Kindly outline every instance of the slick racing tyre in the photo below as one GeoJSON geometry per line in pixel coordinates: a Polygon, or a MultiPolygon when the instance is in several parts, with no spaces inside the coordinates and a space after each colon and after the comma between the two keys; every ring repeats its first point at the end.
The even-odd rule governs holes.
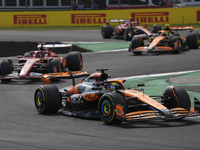
{"type": "Polygon", "coordinates": [[[158,31],[162,30],[162,27],[159,25],[154,25],[153,28],[153,33],[158,33],[158,31]]]}
{"type": "Polygon", "coordinates": [[[187,44],[190,49],[198,49],[199,47],[200,41],[200,37],[199,33],[191,32],[193,33],[189,33],[187,37],[187,44]]]}
{"type": "Polygon", "coordinates": [[[67,62],[67,66],[69,71],[81,71],[83,67],[83,61],[82,54],[79,52],[75,51],[73,52],[69,52],[66,58],[67,62]]]}
{"type": "Polygon", "coordinates": [[[166,102],[164,104],[166,107],[170,109],[173,108],[179,107],[187,109],[189,111],[191,107],[191,103],[190,98],[187,92],[183,89],[179,87],[178,87],[171,86],[167,87],[164,93],[164,96],[167,97],[169,96],[170,98],[169,102],[167,99],[166,102]]]}
{"type": "MultiPolygon", "coordinates": [[[[13,64],[12,60],[0,60],[0,76],[6,75],[12,73],[13,68],[13,64]]],[[[7,81],[11,81],[11,79],[1,79],[2,82],[7,81]]]]}
{"type": "Polygon", "coordinates": [[[171,37],[168,44],[169,44],[169,47],[172,47],[174,49],[173,53],[176,54],[181,52],[182,48],[182,42],[180,38],[178,37],[180,36],[174,36],[172,37],[171,37]]]}
{"type": "Polygon", "coordinates": [[[0,60],[0,75],[4,75],[12,73],[12,67],[13,65],[11,60],[0,60]]]}
{"type": "Polygon", "coordinates": [[[58,111],[61,106],[61,94],[59,92],[58,88],[54,85],[40,85],[36,90],[34,96],[34,100],[35,106],[38,112],[42,114],[50,114],[58,112],[58,111]]]}
{"type": "Polygon", "coordinates": [[[58,59],[52,59],[48,61],[48,72],[50,73],[61,72],[61,67],[60,60],[58,59]]]}
{"type": "Polygon", "coordinates": [[[124,39],[127,41],[131,40],[133,36],[133,29],[131,27],[127,27],[124,32],[124,39]]]}
{"type": "MultiPolygon", "coordinates": [[[[131,42],[129,49],[129,51],[131,51],[138,47],[143,46],[144,46],[144,44],[141,40],[141,37],[139,36],[134,36],[131,42]]],[[[132,52],[136,55],[139,55],[143,52],[138,51],[140,52],[132,52]]]]}
{"type": "Polygon", "coordinates": [[[127,113],[127,104],[125,99],[123,95],[119,94],[120,93],[112,92],[114,93],[104,94],[100,99],[98,105],[98,112],[101,120],[106,124],[120,124],[122,121],[117,118],[117,115],[115,109],[116,111],[116,105],[120,105],[122,107],[125,114],[127,113]]]}
{"type": "Polygon", "coordinates": [[[104,26],[103,26],[101,30],[101,34],[103,38],[111,38],[112,34],[113,34],[113,30],[111,26],[110,25],[106,25],[104,26]]]}

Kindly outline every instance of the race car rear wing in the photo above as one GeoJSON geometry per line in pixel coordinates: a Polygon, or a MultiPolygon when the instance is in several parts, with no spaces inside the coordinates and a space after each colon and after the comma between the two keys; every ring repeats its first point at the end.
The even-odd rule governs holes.
{"type": "MultiPolygon", "coordinates": [[[[107,24],[112,23],[119,23],[127,21],[126,19],[115,19],[113,20],[106,20],[107,24]]],[[[138,22],[134,21],[133,21],[130,23],[137,25],[138,25],[138,22]]]]}
{"type": "Polygon", "coordinates": [[[68,72],[62,72],[54,73],[44,74],[42,78],[41,79],[45,85],[50,84],[52,84],[51,80],[54,79],[72,79],[73,81],[73,87],[75,84],[75,78],[83,77],[85,76],[89,76],[88,72],[84,71],[70,71],[68,72]]]}
{"type": "Polygon", "coordinates": [[[51,43],[53,44],[39,43],[38,44],[37,49],[39,50],[51,52],[50,48],[51,49],[54,50],[54,48],[59,48],[60,49],[65,48],[69,48],[69,51],[73,50],[72,49],[72,44],[62,44],[64,43],[57,44],[51,43]]]}
{"type": "Polygon", "coordinates": [[[191,26],[172,26],[168,28],[171,28],[169,29],[176,30],[180,30],[178,31],[183,30],[190,30],[191,33],[193,31],[193,27],[191,26]]]}
{"type": "Polygon", "coordinates": [[[38,44],[37,48],[39,49],[43,46],[45,48],[57,48],[66,47],[70,47],[73,45],[71,44],[44,44],[40,43],[42,44],[38,44]]]}

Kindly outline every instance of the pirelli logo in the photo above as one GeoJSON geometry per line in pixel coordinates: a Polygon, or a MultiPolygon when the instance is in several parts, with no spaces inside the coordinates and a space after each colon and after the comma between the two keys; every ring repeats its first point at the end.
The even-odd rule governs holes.
{"type": "Polygon", "coordinates": [[[197,21],[200,21],[200,10],[198,10],[197,13],[197,21]]]}
{"type": "Polygon", "coordinates": [[[105,24],[106,22],[106,14],[102,13],[97,13],[93,14],[71,14],[71,23],[74,24],[105,24]]]}
{"type": "Polygon", "coordinates": [[[133,20],[138,22],[141,23],[168,23],[169,21],[169,12],[139,12],[137,13],[131,13],[132,18],[133,20]]]}
{"type": "Polygon", "coordinates": [[[14,20],[14,24],[17,25],[41,25],[46,24],[47,16],[46,14],[31,14],[29,15],[13,15],[14,20]]]}

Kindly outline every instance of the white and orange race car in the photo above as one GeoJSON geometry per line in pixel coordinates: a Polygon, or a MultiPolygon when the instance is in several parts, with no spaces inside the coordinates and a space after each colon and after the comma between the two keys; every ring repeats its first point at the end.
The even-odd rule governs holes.
{"type": "MultiPolygon", "coordinates": [[[[197,49],[199,48],[200,40],[200,34],[196,32],[191,32],[193,31],[193,27],[189,26],[170,27],[167,25],[168,26],[164,29],[158,28],[162,30],[156,31],[158,33],[153,34],[153,36],[142,36],[138,35],[134,36],[129,46],[128,52],[132,52],[136,55],[139,55],[144,52],[151,53],[166,52],[179,53],[184,50],[189,49],[197,49]],[[176,31],[180,31],[181,30],[189,30],[187,37],[181,37],[179,33],[176,31]]],[[[157,25],[156,24],[153,30],[154,32],[156,29],[156,27],[160,27],[157,25]]]]}
{"type": "MultiPolygon", "coordinates": [[[[150,95],[146,95],[142,88],[135,89],[125,88],[124,84],[125,80],[123,79],[119,79],[107,80],[108,76],[104,71],[108,69],[98,69],[97,72],[93,73],[90,75],[85,71],[80,71],[57,73],[50,73],[43,76],[42,80],[45,85],[41,85],[35,90],[34,99],[35,106],[38,112],[42,114],[57,113],[58,111],[65,115],[69,115],[90,118],[100,118],[104,123],[109,124],[118,124],[124,121],[134,121],[142,119],[153,119],[157,118],[164,119],[181,119],[190,116],[196,116],[200,108],[200,103],[198,99],[195,99],[195,107],[196,113],[191,111],[191,103],[190,98],[187,92],[183,89],[179,87],[170,86],[166,88],[164,94],[160,96],[150,95]],[[55,78],[72,78],[73,82],[73,86],[63,88],[59,90],[56,86],[51,84],[51,79],[55,78]],[[88,76],[79,83],[75,85],[74,78],[81,76],[88,76]]],[[[140,84],[137,86],[144,86],[144,84],[140,84]]]]}

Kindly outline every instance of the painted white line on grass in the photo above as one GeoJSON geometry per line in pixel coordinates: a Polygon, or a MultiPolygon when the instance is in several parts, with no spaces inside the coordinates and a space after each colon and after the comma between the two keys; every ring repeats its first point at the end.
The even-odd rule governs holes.
{"type": "Polygon", "coordinates": [[[115,79],[113,80],[120,79],[126,79],[124,80],[137,78],[154,77],[164,76],[173,75],[177,75],[182,74],[195,72],[200,71],[200,70],[192,70],[190,71],[182,71],[178,72],[164,73],[157,74],[143,75],[134,76],[124,77],[112,78],[112,80],[115,79]]]}

